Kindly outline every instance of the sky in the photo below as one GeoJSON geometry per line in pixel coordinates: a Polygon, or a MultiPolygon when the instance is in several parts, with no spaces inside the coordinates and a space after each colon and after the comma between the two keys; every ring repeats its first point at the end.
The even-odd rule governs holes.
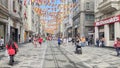
{"type": "MultiPolygon", "coordinates": [[[[53,6],[45,5],[40,5],[40,8],[44,9],[51,8],[56,8],[56,11],[52,10],[48,10],[48,13],[51,12],[58,12],[60,9],[57,8],[57,6],[53,6]]],[[[56,5],[61,4],[62,4],[60,0],[56,0],[55,2],[51,2],[51,4],[58,4],[56,5]]],[[[48,20],[52,19],[48,14],[47,18],[47,20],[48,20]]]]}

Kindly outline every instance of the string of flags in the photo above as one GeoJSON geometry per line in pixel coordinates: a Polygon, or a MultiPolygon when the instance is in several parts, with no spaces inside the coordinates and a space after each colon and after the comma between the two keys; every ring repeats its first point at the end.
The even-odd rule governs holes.
{"type": "Polygon", "coordinates": [[[40,22],[43,26],[44,25],[46,33],[47,32],[53,33],[51,32],[55,33],[53,32],[58,29],[58,26],[61,22],[62,24],[62,22],[67,16],[68,15],[69,15],[71,11],[69,11],[77,5],[77,3],[76,2],[72,3],[73,2],[69,3],[65,3],[69,0],[23,0],[24,4],[24,6],[27,6],[27,4],[31,4],[33,6],[33,10],[42,18],[40,18],[40,22]],[[55,22],[57,24],[52,24],[55,22]]]}

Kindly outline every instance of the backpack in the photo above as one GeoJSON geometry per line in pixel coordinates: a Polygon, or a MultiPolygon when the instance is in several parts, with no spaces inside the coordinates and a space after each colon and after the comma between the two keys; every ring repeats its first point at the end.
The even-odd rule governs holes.
{"type": "Polygon", "coordinates": [[[15,51],[15,54],[17,54],[18,50],[15,45],[15,42],[13,42],[12,46],[15,51]]]}
{"type": "Polygon", "coordinates": [[[2,40],[0,38],[0,47],[2,44],[2,40]]]}

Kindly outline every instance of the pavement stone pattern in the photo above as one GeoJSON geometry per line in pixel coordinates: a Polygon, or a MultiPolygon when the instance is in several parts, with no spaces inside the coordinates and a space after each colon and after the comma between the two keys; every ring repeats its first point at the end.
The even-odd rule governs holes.
{"type": "Polygon", "coordinates": [[[79,58],[79,61],[84,62],[84,65],[85,63],[87,67],[88,66],[91,68],[120,68],[120,56],[116,56],[116,52],[115,49],[104,48],[98,47],[88,46],[82,47],[82,53],[83,51],[82,55],[80,54],[76,54],[74,53],[75,49],[75,46],[70,43],[69,42],[67,46],[64,46],[63,44],[62,48],[66,49],[68,51],[73,54],[78,58],[79,58]]]}
{"type": "Polygon", "coordinates": [[[43,68],[89,68],[89,67],[83,64],[81,63],[83,62],[78,62],[80,61],[76,58],[74,58],[75,56],[70,53],[69,53],[64,49],[60,47],[55,43],[52,41],[51,41],[48,46],[46,54],[43,68]]]}
{"type": "MultiPolygon", "coordinates": [[[[75,49],[75,46],[70,43],[69,43],[65,45],[61,45],[60,47],[69,58],[75,62],[75,63],[81,67],[78,68],[120,68],[120,56],[118,56],[117,58],[115,49],[104,48],[98,47],[88,46],[82,47],[82,52],[84,53],[80,54],[76,54],[74,53],[75,49]],[[72,55],[74,56],[70,56],[70,54],[72,55]]],[[[20,49],[19,47],[19,51],[18,53],[15,57],[15,65],[13,66],[9,66],[8,63],[9,59],[6,55],[5,57],[5,51],[0,51],[0,68],[45,68],[45,67],[49,68],[54,66],[53,57],[49,55],[53,52],[49,51],[50,50],[48,46],[50,44],[47,42],[45,43],[43,43],[41,47],[38,43],[38,47],[36,49],[32,43],[24,44],[26,45],[21,45],[20,49]],[[44,55],[45,51],[46,53],[44,57],[44,55]],[[47,49],[48,51],[46,51],[46,47],[47,49]],[[45,57],[45,61],[44,59],[45,57]]],[[[57,59],[61,62],[58,63],[61,64],[63,68],[73,68],[69,62],[66,57],[62,56],[63,54],[59,52],[60,51],[56,48],[55,48],[57,45],[57,41],[50,41],[52,44],[52,46],[54,49],[57,59]]]]}
{"type": "MultiPolygon", "coordinates": [[[[8,65],[9,59],[7,56],[2,57],[0,60],[0,68],[40,68],[41,66],[41,61],[43,60],[42,57],[43,54],[45,50],[46,44],[47,43],[42,44],[42,45],[41,47],[38,43],[38,47],[36,49],[32,43],[27,43],[29,44],[21,45],[23,46],[19,48],[19,52],[18,53],[15,57],[15,64],[12,66],[10,66],[8,65]]],[[[6,52],[2,52],[4,56],[5,53],[6,52]]]]}

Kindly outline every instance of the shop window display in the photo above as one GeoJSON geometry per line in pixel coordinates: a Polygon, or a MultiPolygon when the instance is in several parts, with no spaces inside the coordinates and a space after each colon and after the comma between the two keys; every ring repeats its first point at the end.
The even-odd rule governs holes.
{"type": "Polygon", "coordinates": [[[114,40],[114,24],[110,24],[109,27],[109,38],[110,40],[114,40]]]}
{"type": "Polygon", "coordinates": [[[0,36],[3,37],[4,37],[5,34],[4,29],[4,25],[0,24],[0,36]]]}

